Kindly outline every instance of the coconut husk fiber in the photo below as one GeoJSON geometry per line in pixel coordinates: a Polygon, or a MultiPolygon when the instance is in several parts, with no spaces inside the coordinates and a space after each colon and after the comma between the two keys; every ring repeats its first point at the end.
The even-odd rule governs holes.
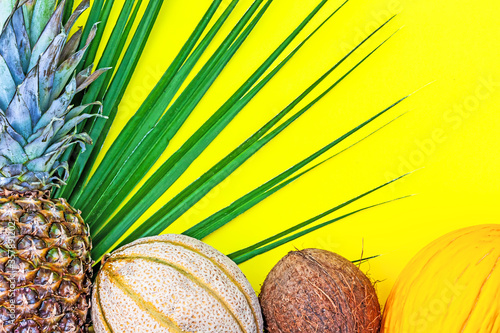
{"type": "Polygon", "coordinates": [[[379,332],[381,315],[379,302],[374,288],[370,280],[356,266],[346,259],[332,252],[316,249],[308,249],[291,252],[281,260],[272,270],[264,282],[259,299],[262,307],[266,328],[269,333],[320,333],[368,333],[379,332]]]}

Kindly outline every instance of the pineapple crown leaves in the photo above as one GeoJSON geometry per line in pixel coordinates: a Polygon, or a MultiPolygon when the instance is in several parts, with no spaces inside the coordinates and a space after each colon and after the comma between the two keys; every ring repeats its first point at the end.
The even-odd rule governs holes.
{"type": "Polygon", "coordinates": [[[109,68],[102,68],[92,73],[93,64],[76,74],[76,69],[97,33],[97,23],[93,24],[83,46],[79,49],[82,34],[80,28],[70,37],[69,33],[77,19],[89,6],[89,0],[82,1],[63,26],[63,19],[65,0],[56,5],[56,0],[39,1],[33,0],[14,1],[10,0],[0,5],[0,79],[0,186],[10,190],[22,191],[27,190],[46,190],[65,183],[69,172],[63,172],[62,177],[58,177],[57,169],[68,169],[67,163],[58,161],[65,150],[75,144],[79,144],[85,151],[85,144],[93,143],[88,134],[76,132],[77,126],[86,119],[93,117],[104,117],[101,112],[95,114],[83,113],[87,108],[98,105],[101,111],[102,106],[98,101],[75,107],[71,103],[76,94],[85,89],[109,68]]]}

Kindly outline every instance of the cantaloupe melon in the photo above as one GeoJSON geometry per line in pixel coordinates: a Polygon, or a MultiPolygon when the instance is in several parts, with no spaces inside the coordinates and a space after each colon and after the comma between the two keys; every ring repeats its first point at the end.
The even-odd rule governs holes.
{"type": "Polygon", "coordinates": [[[500,225],[479,225],[455,231],[436,240],[419,252],[403,271],[392,290],[386,304],[383,318],[382,333],[500,333],[500,225]]]}
{"type": "Polygon", "coordinates": [[[263,322],[259,303],[254,291],[242,272],[233,261],[205,243],[182,235],[163,235],[139,240],[117,250],[106,258],[96,279],[92,300],[92,319],[96,333],[124,332],[139,333],[188,332],[219,333],[258,333],[263,332],[263,322]]]}

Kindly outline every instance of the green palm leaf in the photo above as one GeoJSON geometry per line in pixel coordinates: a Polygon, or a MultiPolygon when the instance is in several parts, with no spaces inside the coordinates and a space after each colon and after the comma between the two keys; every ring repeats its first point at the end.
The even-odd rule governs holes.
{"type": "Polygon", "coordinates": [[[359,209],[330,220],[309,228],[286,237],[285,236],[293,232],[310,223],[311,220],[315,220],[316,218],[301,223],[285,231],[242,250],[241,250],[229,255],[230,258],[238,264],[240,264],[257,256],[263,254],[312,232],[356,214],[394,201],[403,199],[409,197],[407,196],[359,209]],[[278,239],[282,237],[285,238],[278,239]]]}
{"type": "MultiPolygon", "coordinates": [[[[227,22],[239,1],[232,0],[217,17],[222,0],[213,1],[193,32],[150,94],[116,139],[93,174],[98,155],[118,110],[119,105],[143,51],[162,5],[163,1],[150,1],[127,48],[126,43],[139,16],[142,1],[127,1],[121,6],[118,19],[108,40],[104,42],[102,36],[112,9],[116,6],[113,1],[95,0],[92,6],[87,23],[81,34],[81,44],[89,37],[93,23],[101,22],[94,41],[87,50],[79,70],[96,64],[96,53],[101,46],[104,51],[97,64],[97,69],[114,68],[97,79],[95,83],[75,98],[82,106],[96,100],[103,100],[102,114],[109,119],[91,118],[81,125],[96,144],[85,152],[69,151],[63,158],[73,166],[67,185],[57,191],[55,195],[67,198],[73,205],[80,207],[94,234],[93,258],[98,259],[118,244],[161,233],[199,200],[310,109],[345,79],[388,40],[384,41],[344,73],[331,85],[300,110],[295,111],[299,103],[312,95],[314,89],[392,20],[390,19],[375,30],[285,108],[238,147],[168,202],[135,230],[129,232],[136,220],[178,180],[186,170],[245,107],[328,21],[349,2],[343,2],[332,12],[282,60],[277,61],[324,7],[328,0],[321,1],[263,63],[209,119],[142,185],[131,199],[127,200],[129,193],[143,180],[177,133],[263,17],[274,0],[255,0],[237,22],[197,73],[192,72],[227,22]],[[189,74],[195,74],[193,79],[188,82],[189,74]]],[[[305,170],[301,171],[333,148],[400,104],[405,97],[375,115],[321,149],[218,212],[187,230],[184,234],[201,239],[214,232],[263,200],[325,162],[320,162],[305,170]]],[[[231,255],[236,262],[242,262],[315,230],[368,208],[359,210],[301,231],[306,226],[386,186],[389,182],[294,227],[231,255]]],[[[63,22],[71,21],[69,14],[74,1],[67,1],[63,22]]]]}
{"type": "MultiPolygon", "coordinates": [[[[306,107],[293,116],[264,138],[256,142],[262,136],[270,129],[307,95],[325,78],[347,58],[346,56],[321,78],[300,96],[287,108],[242,145],[238,154],[232,154],[222,161],[161,209],[130,236],[127,240],[153,235],[158,233],[174,222],[177,218],[206,194],[210,190],[233,172],[234,170],[310,108],[345,78],[346,74],[306,107]],[[214,170],[218,171],[216,175],[211,175],[214,170]],[[246,147],[251,143],[251,147],[246,147]]],[[[191,163],[208,145],[221,130],[214,131],[208,126],[213,119],[221,123],[220,127],[224,128],[235,115],[223,115],[217,120],[218,112],[216,112],[213,117],[194,134],[146,183],[103,229],[102,224],[90,225],[96,228],[95,239],[97,243],[103,242],[102,249],[115,243],[132,224],[139,217],[178,179],[191,163]]],[[[250,100],[283,66],[305,43],[306,39],[268,75],[263,79],[235,105],[234,113],[239,112],[250,100]]],[[[96,247],[95,253],[100,254],[101,248],[96,247]]],[[[353,68],[350,72],[368,57],[366,57],[353,68]]],[[[110,213],[115,206],[111,206],[110,213]]]]}

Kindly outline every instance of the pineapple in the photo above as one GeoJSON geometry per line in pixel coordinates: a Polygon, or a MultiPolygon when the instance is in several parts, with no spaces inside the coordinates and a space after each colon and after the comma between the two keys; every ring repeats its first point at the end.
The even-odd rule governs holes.
{"type": "Polygon", "coordinates": [[[83,1],[67,21],[63,22],[65,0],[56,5],[55,0],[26,0],[22,1],[2,0],[0,4],[0,25],[2,29],[0,40],[0,265],[0,332],[82,332],[87,330],[92,261],[90,253],[92,247],[88,227],[80,216],[80,212],[72,207],[63,199],[51,199],[51,189],[64,183],[68,173],[68,163],[60,161],[63,151],[75,144],[80,144],[84,150],[86,144],[91,142],[89,135],[77,132],[76,127],[81,121],[95,115],[84,113],[88,107],[97,103],[75,107],[71,105],[73,97],[98,77],[103,71],[91,73],[92,65],[76,75],[75,70],[96,33],[96,25],[92,30],[83,48],[78,50],[82,30],[69,37],[69,33],[78,16],[89,6],[89,1],[83,1]]]}

